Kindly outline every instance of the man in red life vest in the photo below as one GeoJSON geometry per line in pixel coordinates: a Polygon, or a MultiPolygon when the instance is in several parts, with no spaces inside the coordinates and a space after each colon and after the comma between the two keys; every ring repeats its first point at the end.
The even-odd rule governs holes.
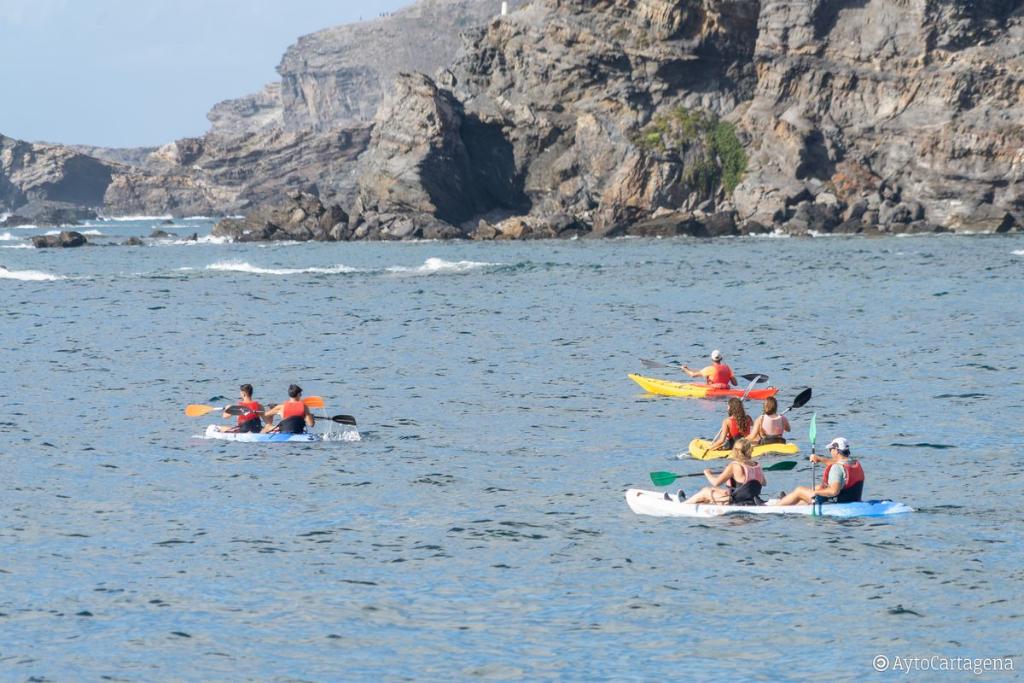
{"type": "Polygon", "coordinates": [[[812,489],[801,486],[782,498],[777,505],[810,504],[814,502],[833,503],[861,502],[862,491],[865,479],[863,470],[859,462],[850,459],[850,444],[844,437],[836,437],[827,447],[830,454],[828,458],[813,454],[809,456],[809,460],[827,464],[821,484],[812,489]]]}
{"type": "Polygon", "coordinates": [[[272,431],[297,434],[304,433],[307,427],[313,427],[315,423],[313,415],[302,400],[302,388],[292,383],[288,389],[289,400],[274,407],[264,413],[264,419],[268,422],[263,430],[264,433],[272,431]],[[282,421],[274,428],[273,421],[274,416],[280,416],[282,421]]]}
{"type": "MultiPolygon", "coordinates": [[[[263,427],[261,419],[263,408],[261,404],[253,400],[253,388],[251,384],[242,384],[239,389],[240,400],[236,405],[246,410],[237,416],[237,424],[232,427],[218,427],[219,431],[224,432],[259,433],[263,427]]],[[[226,410],[222,415],[226,420],[234,416],[226,410]]]]}
{"type": "Polygon", "coordinates": [[[729,388],[729,385],[737,385],[737,381],[731,368],[722,362],[723,358],[722,354],[718,349],[714,349],[711,355],[712,365],[704,368],[699,371],[695,371],[688,368],[685,364],[681,366],[682,370],[691,377],[704,377],[709,387],[723,389],[729,388]]]}

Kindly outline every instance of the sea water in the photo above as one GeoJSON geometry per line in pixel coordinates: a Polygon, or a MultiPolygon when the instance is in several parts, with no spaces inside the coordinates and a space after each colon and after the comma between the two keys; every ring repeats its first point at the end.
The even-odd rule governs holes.
{"type": "MultiPolygon", "coordinates": [[[[891,238],[643,240],[501,243],[453,242],[238,245],[207,238],[210,222],[198,217],[166,229],[173,236],[144,246],[43,250],[15,248],[45,229],[7,231],[0,239],[0,339],[4,367],[0,391],[0,678],[7,680],[266,680],[441,679],[704,680],[714,677],[798,680],[871,678],[874,657],[1014,657],[1024,667],[1020,517],[1024,370],[1021,361],[1024,236],[932,236],[891,238]],[[867,473],[866,497],[902,500],[918,512],[893,518],[849,520],[742,516],[705,520],[640,518],[625,506],[625,489],[650,486],[650,471],[696,472],[722,464],[677,459],[692,437],[713,435],[725,412],[725,403],[647,396],[625,376],[647,358],[703,366],[715,347],[739,373],[767,373],[785,408],[802,388],[813,387],[813,401],[788,415],[804,454],[811,415],[817,413],[818,450],[834,436],[847,436],[867,473]],[[362,441],[303,444],[225,443],[194,438],[220,417],[187,418],[186,403],[226,404],[247,381],[264,404],[281,401],[290,382],[358,420],[362,441]]],[[[146,235],[161,222],[141,220],[90,224],[96,243],[146,235]]],[[[794,472],[768,474],[770,494],[812,481],[804,461],[794,472]]],[[[685,380],[677,370],[647,371],[650,375],[685,380]]]]}

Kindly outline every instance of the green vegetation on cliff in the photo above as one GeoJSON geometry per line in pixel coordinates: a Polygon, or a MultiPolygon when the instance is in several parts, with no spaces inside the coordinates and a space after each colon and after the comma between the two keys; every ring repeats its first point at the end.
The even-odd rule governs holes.
{"type": "Polygon", "coordinates": [[[677,107],[669,112],[656,114],[651,122],[635,135],[633,141],[637,146],[649,152],[678,155],[686,167],[682,180],[685,185],[697,193],[710,194],[720,185],[731,195],[742,178],[747,166],[747,158],[733,124],[719,120],[712,112],[677,107]]]}

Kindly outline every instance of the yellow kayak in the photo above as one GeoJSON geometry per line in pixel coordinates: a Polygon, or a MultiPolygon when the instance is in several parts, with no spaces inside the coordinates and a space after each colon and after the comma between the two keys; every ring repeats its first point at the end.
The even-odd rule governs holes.
{"type": "MultiPolygon", "coordinates": [[[[631,374],[627,376],[649,393],[667,396],[695,398],[742,397],[745,390],[736,388],[722,389],[710,387],[706,384],[677,382],[668,380],[653,378],[635,374],[631,374]]],[[[778,390],[775,386],[762,389],[753,389],[747,397],[752,400],[762,400],[776,394],[778,390]]]]}
{"type": "MultiPolygon", "coordinates": [[[[702,460],[708,460],[728,457],[732,451],[724,450],[707,451],[712,441],[696,438],[689,443],[689,453],[694,458],[702,460]]],[[[800,452],[796,443],[790,442],[782,444],[771,444],[755,446],[752,453],[753,457],[773,454],[778,455],[793,455],[800,452]]]]}

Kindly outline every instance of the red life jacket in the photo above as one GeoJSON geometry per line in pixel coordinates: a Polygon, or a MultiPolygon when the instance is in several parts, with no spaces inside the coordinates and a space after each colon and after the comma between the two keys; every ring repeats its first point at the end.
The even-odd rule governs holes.
{"type": "Polygon", "coordinates": [[[251,420],[258,419],[261,417],[262,407],[260,403],[255,401],[239,402],[238,405],[247,411],[237,417],[237,424],[240,425],[251,420]]]}
{"type": "Polygon", "coordinates": [[[306,407],[302,401],[288,401],[283,404],[282,417],[284,419],[295,417],[302,417],[305,415],[306,407]]]}
{"type": "Polygon", "coordinates": [[[752,425],[750,418],[747,416],[742,430],[735,416],[730,416],[729,421],[729,436],[734,439],[740,436],[748,436],[750,432],[752,425]]]}
{"type": "Polygon", "coordinates": [[[733,372],[729,366],[723,363],[712,366],[712,374],[706,378],[706,383],[717,388],[728,388],[730,382],[733,377],[733,372]]]}
{"type": "MultiPolygon", "coordinates": [[[[862,484],[865,479],[862,467],[858,460],[853,462],[840,463],[844,468],[846,476],[846,480],[842,490],[844,491],[852,488],[858,484],[862,484]]],[[[829,464],[825,469],[822,481],[823,486],[829,486],[828,478],[829,472],[833,465],[829,464]]]]}

